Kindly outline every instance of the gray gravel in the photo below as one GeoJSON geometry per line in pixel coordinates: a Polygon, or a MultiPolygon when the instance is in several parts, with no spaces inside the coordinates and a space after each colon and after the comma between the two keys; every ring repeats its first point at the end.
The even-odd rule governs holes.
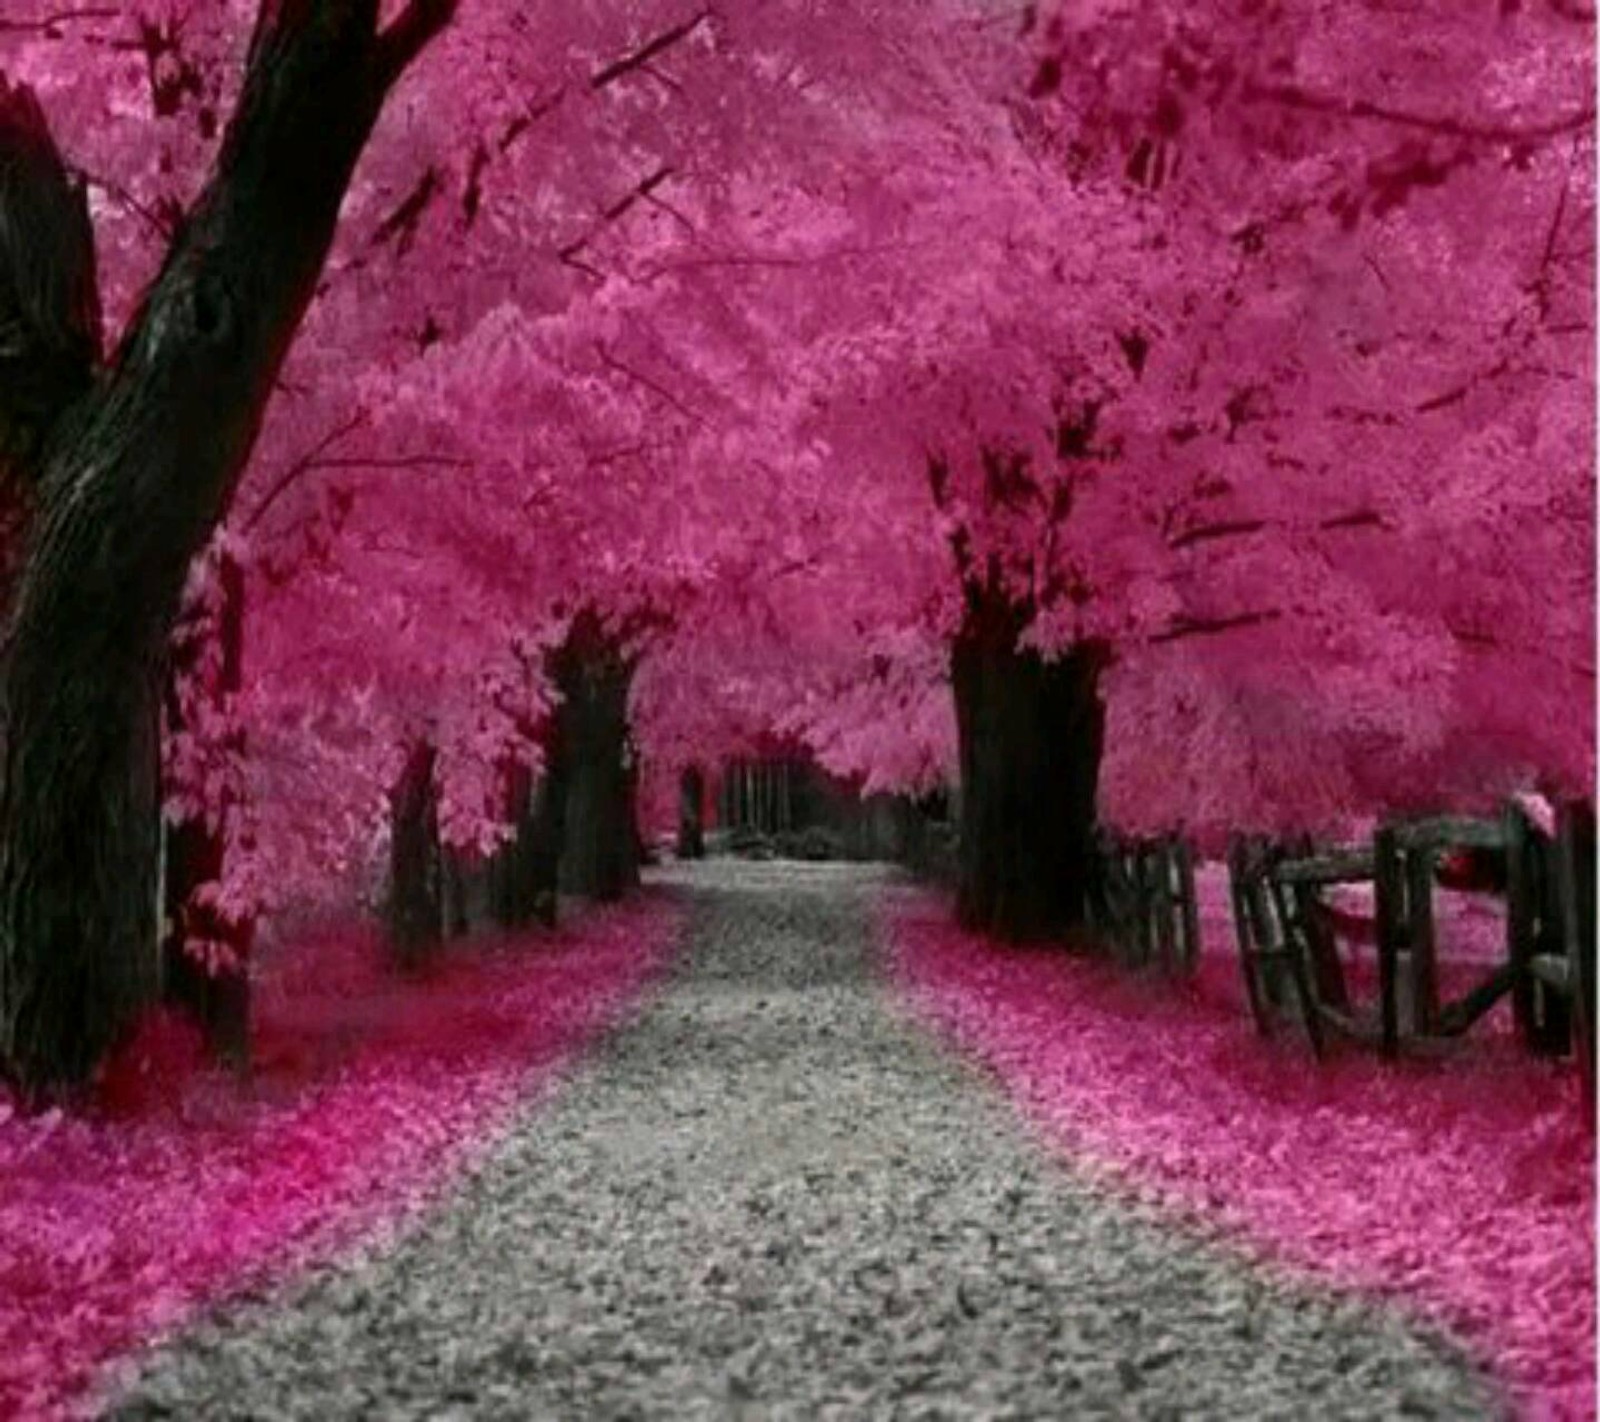
{"type": "Polygon", "coordinates": [[[1502,1415],[1489,1388],[1449,1346],[1375,1307],[1284,1283],[1220,1245],[1106,1197],[1037,1149],[992,1086],[905,1021],[882,990],[866,913],[879,870],[715,863],[660,872],[694,899],[692,949],[647,1011],[574,1073],[552,1103],[529,1109],[504,1144],[451,1199],[397,1246],[216,1315],[147,1357],[108,1415],[120,1418],[1240,1418],[1480,1417],[1502,1415]]]}

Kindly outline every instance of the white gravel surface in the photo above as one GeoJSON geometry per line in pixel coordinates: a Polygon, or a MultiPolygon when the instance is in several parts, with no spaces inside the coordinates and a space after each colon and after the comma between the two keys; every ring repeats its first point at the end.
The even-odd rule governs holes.
{"type": "Polygon", "coordinates": [[[143,1360],[107,1415],[119,1418],[1345,1418],[1502,1416],[1492,1391],[1451,1348],[1380,1308],[1279,1281],[1231,1251],[1099,1192],[1036,1146],[989,1081],[914,1029],[889,1001],[867,922],[877,869],[717,862],[658,871],[693,899],[692,946],[641,1016],[576,1070],[552,1102],[530,1108],[490,1159],[399,1245],[217,1313],[143,1360]]]}

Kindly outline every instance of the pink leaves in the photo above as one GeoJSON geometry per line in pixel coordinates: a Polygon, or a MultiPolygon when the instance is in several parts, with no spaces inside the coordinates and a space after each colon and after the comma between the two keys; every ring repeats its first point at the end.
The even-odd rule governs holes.
{"type": "Polygon", "coordinates": [[[1318,1067],[1295,1044],[1259,1042],[1241,1002],[1227,921],[1212,875],[1202,888],[1209,949],[1197,988],[1159,988],[1066,953],[1000,949],[954,932],[931,901],[901,899],[884,906],[884,925],[902,986],[920,1013],[995,1069],[1049,1144],[1121,1187],[1224,1223],[1232,1234],[1274,1260],[1437,1316],[1488,1357],[1531,1417],[1593,1417],[1595,1324],[1593,1139],[1581,1120],[1575,1070],[1529,1059],[1504,1035],[1479,1033],[1449,1063],[1407,1063],[1389,1069],[1355,1052],[1318,1067]]]}
{"type": "Polygon", "coordinates": [[[364,929],[310,935],[263,965],[257,988],[254,1095],[205,1071],[198,1035],[180,1019],[161,1012],[148,1019],[106,1073],[99,1119],[13,1117],[10,1101],[0,1101],[0,1415],[59,1416],[103,1360],[247,1283],[269,1280],[396,1223],[448,1184],[457,1166],[485,1146],[522,1093],[623,1009],[668,955],[679,928],[674,911],[654,900],[586,917],[536,948],[508,941],[459,948],[438,979],[402,988],[385,978],[377,946],[364,929]]]}

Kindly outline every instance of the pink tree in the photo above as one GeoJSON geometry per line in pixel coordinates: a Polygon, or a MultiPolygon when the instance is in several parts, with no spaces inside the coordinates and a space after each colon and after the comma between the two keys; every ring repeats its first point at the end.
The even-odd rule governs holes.
{"type": "Polygon", "coordinates": [[[452,12],[448,2],[410,5],[380,31],[376,4],[266,5],[252,34],[242,85],[209,179],[174,234],[160,270],[106,368],[100,368],[99,298],[86,197],[71,182],[31,90],[7,88],[2,122],[7,164],[4,284],[15,334],[10,360],[51,374],[6,410],[8,464],[33,505],[12,604],[3,679],[6,765],[0,792],[0,1061],[27,1098],[78,1085],[150,986],[152,959],[128,947],[152,941],[158,675],[190,560],[205,545],[248,459],[272,385],[320,274],[350,174],[392,88],[452,12]],[[280,224],[258,221],[262,206],[281,214],[280,224]]]}

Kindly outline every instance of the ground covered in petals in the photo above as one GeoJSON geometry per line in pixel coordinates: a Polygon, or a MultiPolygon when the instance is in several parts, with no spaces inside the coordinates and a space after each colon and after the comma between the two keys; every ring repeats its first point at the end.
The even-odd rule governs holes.
{"type": "Polygon", "coordinates": [[[461,1183],[395,1242],[303,1276],[267,1297],[212,1310],[161,1346],[125,1360],[104,1378],[107,1421],[346,1418],[523,1422],[527,1419],[883,1419],[1116,1418],[1136,1422],[1257,1417],[1363,1422],[1376,1417],[1503,1418],[1493,1385],[1450,1343],[1378,1303],[1295,1281],[1103,1188],[1036,1142],[992,1083],[895,1009],[870,919],[886,871],[854,865],[709,862],[652,871],[691,903],[687,947],[645,1009],[575,1069],[549,1104],[520,1114],[461,1183]]]}
{"type": "MultiPolygon", "coordinates": [[[[1244,1007],[1221,880],[1203,877],[1205,957],[1197,982],[1175,987],[1056,949],[1008,949],[955,931],[945,902],[920,892],[891,890],[880,909],[898,983],[918,1014],[993,1069],[1047,1137],[1082,1161],[1095,1162],[1123,1188],[1222,1227],[1274,1259],[1338,1283],[1396,1299],[1448,1327],[1482,1355],[1532,1418],[1590,1419],[1595,1408],[1594,1142],[1580,1111],[1577,1076],[1568,1062],[1539,1062],[1522,1055],[1501,1021],[1490,1022],[1448,1058],[1384,1066],[1364,1051],[1345,1050],[1318,1067],[1298,1040],[1261,1041],[1244,1007]]],[[[1470,958],[1481,945],[1483,925],[1467,923],[1455,938],[1470,958]]],[[[1449,977],[1463,977],[1469,967],[1457,960],[1449,977]]]]}
{"type": "Polygon", "coordinates": [[[269,965],[257,989],[253,1080],[246,1086],[202,1068],[193,1038],[171,1019],[153,1018],[107,1072],[88,1117],[22,1116],[0,1096],[0,1416],[50,1416],[64,1411],[103,1359],[173,1327],[219,1298],[257,1289],[312,1260],[391,1231],[487,1147],[510,1112],[594,1035],[619,1019],[672,954],[681,917],[667,901],[653,894],[625,908],[584,913],[557,934],[454,943],[435,972],[408,982],[392,976],[375,934],[359,926],[309,935],[269,965]]]}

